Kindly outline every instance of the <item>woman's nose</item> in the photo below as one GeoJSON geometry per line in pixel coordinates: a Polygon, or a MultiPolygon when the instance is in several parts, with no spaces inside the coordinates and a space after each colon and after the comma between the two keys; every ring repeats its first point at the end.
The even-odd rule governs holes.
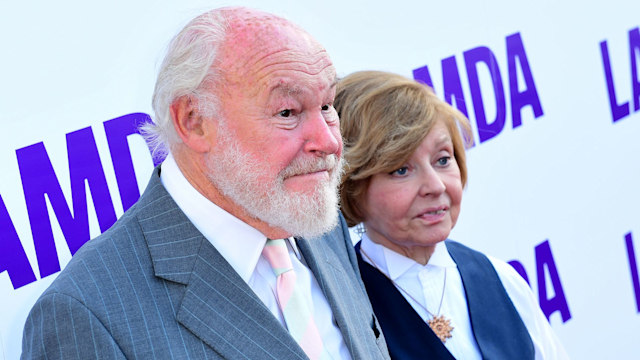
{"type": "Polygon", "coordinates": [[[422,171],[420,175],[420,188],[419,193],[421,196],[436,195],[440,195],[445,191],[446,187],[443,181],[439,172],[431,166],[426,166],[422,171]]]}

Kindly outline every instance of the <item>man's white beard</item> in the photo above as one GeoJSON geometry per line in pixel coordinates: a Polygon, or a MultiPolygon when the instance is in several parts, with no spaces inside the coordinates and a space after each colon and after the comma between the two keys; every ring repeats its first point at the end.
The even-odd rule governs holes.
{"type": "Polygon", "coordinates": [[[312,238],[327,232],[335,227],[338,221],[338,197],[337,190],[342,172],[342,159],[334,155],[323,157],[297,158],[271,181],[265,183],[264,179],[268,178],[267,167],[253,156],[242,150],[239,144],[224,126],[218,130],[218,144],[222,152],[215,154],[210,154],[207,159],[208,176],[221,193],[243,208],[251,216],[285,231],[293,236],[312,238]],[[292,175],[312,172],[330,168],[330,179],[323,180],[313,192],[299,192],[286,189],[283,180],[292,175]]]}

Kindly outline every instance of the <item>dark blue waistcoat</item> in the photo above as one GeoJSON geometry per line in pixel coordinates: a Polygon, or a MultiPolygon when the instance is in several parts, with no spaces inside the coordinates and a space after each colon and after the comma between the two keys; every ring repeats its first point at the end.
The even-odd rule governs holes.
{"type": "MultiPolygon", "coordinates": [[[[459,243],[447,239],[446,246],[460,273],[465,291],[472,328],[477,343],[484,359],[525,360],[534,358],[534,350],[532,341],[525,326],[502,284],[495,270],[486,256],[459,243]]],[[[389,279],[372,266],[362,260],[359,242],[356,249],[360,271],[375,313],[379,320],[392,358],[397,359],[455,359],[439,339],[405,299],[389,279]]]]}

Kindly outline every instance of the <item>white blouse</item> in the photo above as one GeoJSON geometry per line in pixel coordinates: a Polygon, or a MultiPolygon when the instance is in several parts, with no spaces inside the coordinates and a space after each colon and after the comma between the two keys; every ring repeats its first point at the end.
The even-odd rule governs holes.
{"type": "MultiPolygon", "coordinates": [[[[450,320],[453,328],[452,335],[444,344],[451,354],[457,359],[483,359],[473,334],[462,280],[456,264],[448,253],[444,242],[438,243],[427,265],[421,265],[413,260],[371,241],[365,232],[362,237],[361,248],[367,256],[362,256],[363,260],[369,263],[373,260],[373,265],[383,272],[410,295],[399,289],[402,295],[425,322],[433,318],[424,308],[436,315],[441,315],[450,320]]],[[[488,256],[510,298],[523,321],[533,342],[535,353],[535,359],[568,359],[567,355],[540,308],[536,298],[526,282],[511,266],[500,260],[488,256]]]]}

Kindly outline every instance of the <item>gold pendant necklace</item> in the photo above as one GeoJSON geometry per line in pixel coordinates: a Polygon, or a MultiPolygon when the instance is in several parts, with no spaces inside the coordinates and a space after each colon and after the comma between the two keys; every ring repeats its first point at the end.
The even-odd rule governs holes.
{"type": "Polygon", "coordinates": [[[451,321],[440,314],[441,307],[443,302],[446,285],[446,278],[447,272],[445,267],[445,271],[443,289],[437,314],[436,316],[425,307],[422,303],[418,301],[406,290],[400,286],[383,271],[380,268],[368,255],[360,246],[360,251],[374,267],[388,279],[395,286],[422,308],[432,317],[427,323],[428,325],[439,339],[444,343],[445,343],[447,339],[452,337],[451,331],[455,328],[451,326],[451,321]]]}
{"type": "Polygon", "coordinates": [[[432,318],[432,319],[427,322],[429,326],[440,340],[445,343],[447,339],[452,337],[451,332],[454,328],[450,325],[450,320],[441,315],[432,318]]]}

